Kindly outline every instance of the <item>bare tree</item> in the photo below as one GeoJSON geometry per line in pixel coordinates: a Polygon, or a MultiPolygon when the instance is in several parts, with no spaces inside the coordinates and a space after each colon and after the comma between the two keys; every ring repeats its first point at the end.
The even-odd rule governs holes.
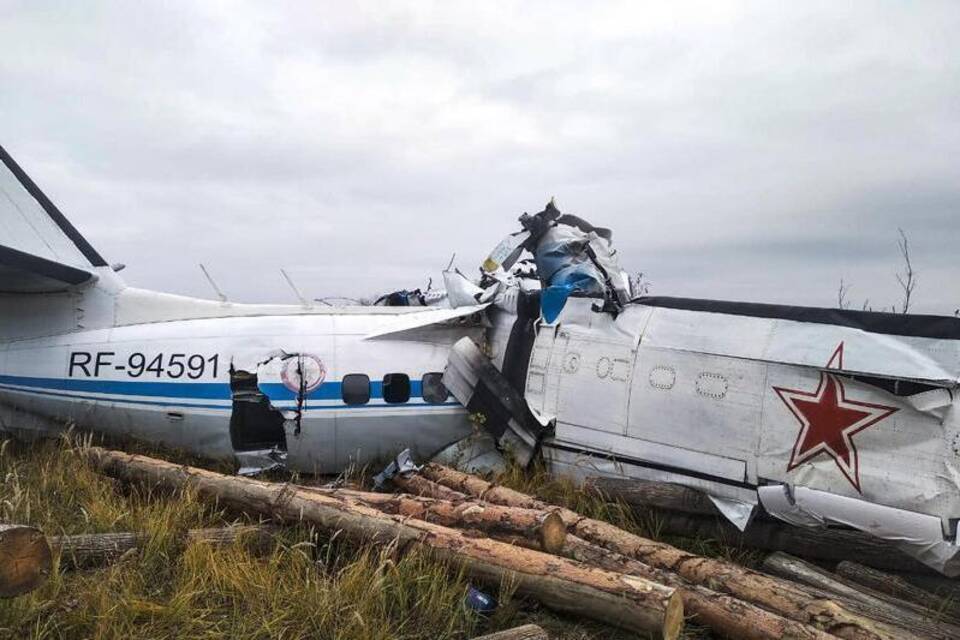
{"type": "Polygon", "coordinates": [[[837,305],[840,310],[849,308],[849,302],[847,299],[847,294],[850,288],[850,285],[845,284],[844,279],[841,277],[837,293],[837,305]]]}
{"type": "Polygon", "coordinates": [[[912,266],[910,255],[909,244],[908,238],[902,228],[898,228],[900,238],[898,241],[898,247],[904,262],[904,269],[902,273],[897,273],[896,278],[903,292],[901,313],[905,314],[909,311],[912,295],[917,283],[917,275],[912,266]]]}

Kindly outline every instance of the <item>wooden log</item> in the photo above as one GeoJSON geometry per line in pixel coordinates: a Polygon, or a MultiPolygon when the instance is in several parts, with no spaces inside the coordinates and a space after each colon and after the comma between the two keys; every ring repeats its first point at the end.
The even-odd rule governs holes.
{"type": "Polygon", "coordinates": [[[529,624],[493,633],[475,637],[471,640],[549,640],[548,634],[539,626],[533,624],[529,624]]]}
{"type": "Polygon", "coordinates": [[[559,514],[549,510],[536,510],[490,504],[479,504],[462,496],[453,500],[443,500],[420,496],[382,494],[343,489],[327,489],[322,491],[329,495],[340,496],[353,503],[362,504],[385,512],[437,523],[444,526],[474,528],[493,534],[500,533],[528,536],[537,541],[540,549],[555,554],[562,550],[567,534],[567,528],[559,514]]]}
{"type": "Polygon", "coordinates": [[[640,511],[652,508],[703,515],[717,516],[721,514],[705,493],[689,487],[673,483],[595,476],[586,479],[583,485],[584,490],[591,491],[609,500],[619,500],[640,511]]]}
{"type": "Polygon", "coordinates": [[[385,513],[335,494],[298,490],[294,485],[271,483],[178,465],[146,457],[88,447],[82,452],[93,467],[110,476],[174,490],[189,486],[202,497],[249,512],[269,515],[290,522],[305,521],[327,530],[338,531],[351,538],[422,547],[441,560],[458,563],[475,579],[498,586],[506,582],[516,585],[518,593],[537,599],[546,606],[559,611],[590,618],[636,632],[651,633],[673,640],[683,628],[683,603],[676,590],[641,578],[614,573],[541,552],[522,549],[487,538],[475,538],[463,532],[432,523],[385,513]]]}
{"type": "Polygon", "coordinates": [[[901,600],[882,594],[862,585],[852,584],[840,577],[810,563],[777,551],[766,558],[762,565],[765,571],[832,593],[850,607],[876,620],[883,621],[921,635],[923,637],[945,640],[955,640],[960,637],[960,627],[944,622],[939,622],[930,616],[931,612],[901,600]]]}
{"type": "Polygon", "coordinates": [[[0,598],[10,598],[27,593],[41,586],[48,578],[52,569],[52,554],[46,539],[40,530],[31,526],[15,524],[0,524],[0,598]]]}
{"type": "MultiPolygon", "coordinates": [[[[675,573],[651,567],[639,561],[609,550],[575,536],[569,536],[563,551],[564,556],[604,569],[641,577],[677,588],[683,598],[685,610],[692,621],[709,628],[716,633],[732,640],[829,640],[835,637],[815,627],[785,618],[749,603],[686,581],[675,573]]],[[[512,544],[525,545],[530,544],[524,538],[501,538],[512,544]]]]}
{"type": "Polygon", "coordinates": [[[832,636],[810,625],[785,618],[749,603],[686,581],[677,574],[652,567],[574,536],[570,536],[564,550],[565,556],[605,569],[639,576],[678,588],[683,598],[685,609],[692,620],[732,640],[829,640],[832,636]]]}
{"type": "Polygon", "coordinates": [[[754,548],[766,551],[781,551],[806,558],[834,562],[854,558],[862,564],[889,570],[920,572],[932,572],[928,567],[903,553],[892,543],[859,531],[839,529],[821,529],[792,526],[770,521],[753,521],[743,533],[722,517],[708,517],[677,513],[658,512],[657,521],[660,531],[666,534],[690,537],[718,539],[728,544],[754,548]]]}
{"type": "Polygon", "coordinates": [[[913,584],[903,577],[899,575],[888,573],[850,561],[843,561],[837,564],[835,572],[840,576],[874,590],[917,605],[930,610],[930,615],[935,619],[940,616],[955,623],[960,623],[960,603],[951,598],[942,598],[913,584]]]}
{"type": "Polygon", "coordinates": [[[925,573],[921,574],[906,572],[897,572],[896,575],[916,586],[943,598],[953,598],[960,599],[960,581],[956,578],[950,578],[940,575],[933,575],[925,573]]]}
{"type": "MultiPolygon", "coordinates": [[[[689,582],[752,603],[786,618],[811,625],[847,640],[885,639],[890,640],[913,636],[892,625],[872,620],[821,594],[813,593],[791,582],[756,572],[730,562],[696,555],[661,542],[650,540],[623,530],[608,523],[584,517],[569,509],[557,507],[557,511],[567,524],[571,534],[656,568],[674,572],[689,582]]],[[[473,497],[498,504],[545,510],[548,505],[528,495],[434,463],[429,463],[420,471],[427,479],[473,497]]]]}
{"type": "Polygon", "coordinates": [[[453,501],[466,498],[466,494],[454,490],[429,480],[418,474],[396,475],[390,480],[394,485],[409,494],[453,501]]]}
{"type": "Polygon", "coordinates": [[[99,566],[113,562],[122,556],[140,547],[143,541],[143,537],[137,533],[129,532],[113,533],[83,534],[64,536],[50,536],[48,540],[52,549],[60,552],[60,566],[65,569],[78,569],[99,566]]]}
{"type": "MultiPolygon", "coordinates": [[[[60,552],[60,567],[71,569],[98,566],[112,562],[125,554],[141,547],[147,539],[144,534],[128,532],[120,532],[47,537],[52,549],[60,552]]],[[[262,550],[268,547],[278,528],[271,525],[241,525],[216,528],[190,529],[184,535],[182,541],[186,544],[209,544],[215,546],[228,546],[242,539],[251,544],[254,549],[262,550]]]]}
{"type": "MultiPolygon", "coordinates": [[[[638,576],[678,588],[683,598],[685,610],[697,622],[728,638],[739,640],[776,640],[782,638],[800,640],[827,640],[834,637],[812,626],[782,617],[754,605],[688,582],[675,573],[655,568],[574,536],[568,536],[562,551],[564,556],[605,569],[638,576]]],[[[453,501],[462,501],[467,495],[417,475],[394,477],[395,484],[405,490],[414,490],[424,496],[442,496],[453,501]]],[[[500,537],[513,544],[529,546],[525,539],[513,536],[500,537]]]]}

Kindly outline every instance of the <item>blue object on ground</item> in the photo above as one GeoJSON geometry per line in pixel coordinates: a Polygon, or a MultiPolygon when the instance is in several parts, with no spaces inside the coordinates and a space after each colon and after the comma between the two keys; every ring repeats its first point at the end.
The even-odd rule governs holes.
{"type": "Polygon", "coordinates": [[[467,608],[482,614],[487,614],[491,613],[497,608],[498,604],[494,597],[470,586],[465,597],[464,603],[467,608]]]}

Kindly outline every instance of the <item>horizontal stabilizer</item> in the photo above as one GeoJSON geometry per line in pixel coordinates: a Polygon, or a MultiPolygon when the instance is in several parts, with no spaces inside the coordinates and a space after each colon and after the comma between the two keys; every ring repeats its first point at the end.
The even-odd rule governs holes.
{"type": "Polygon", "coordinates": [[[0,245],[0,293],[44,293],[61,291],[69,287],[87,283],[97,277],[89,271],[67,265],[0,245]]]}

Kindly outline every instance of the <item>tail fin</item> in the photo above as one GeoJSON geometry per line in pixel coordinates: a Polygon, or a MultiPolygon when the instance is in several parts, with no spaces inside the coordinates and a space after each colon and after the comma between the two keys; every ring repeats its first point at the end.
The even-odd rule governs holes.
{"type": "Polygon", "coordinates": [[[5,150],[0,145],[0,241],[0,292],[46,292],[60,290],[96,279],[94,268],[107,266],[106,262],[46,196],[5,150]]]}

